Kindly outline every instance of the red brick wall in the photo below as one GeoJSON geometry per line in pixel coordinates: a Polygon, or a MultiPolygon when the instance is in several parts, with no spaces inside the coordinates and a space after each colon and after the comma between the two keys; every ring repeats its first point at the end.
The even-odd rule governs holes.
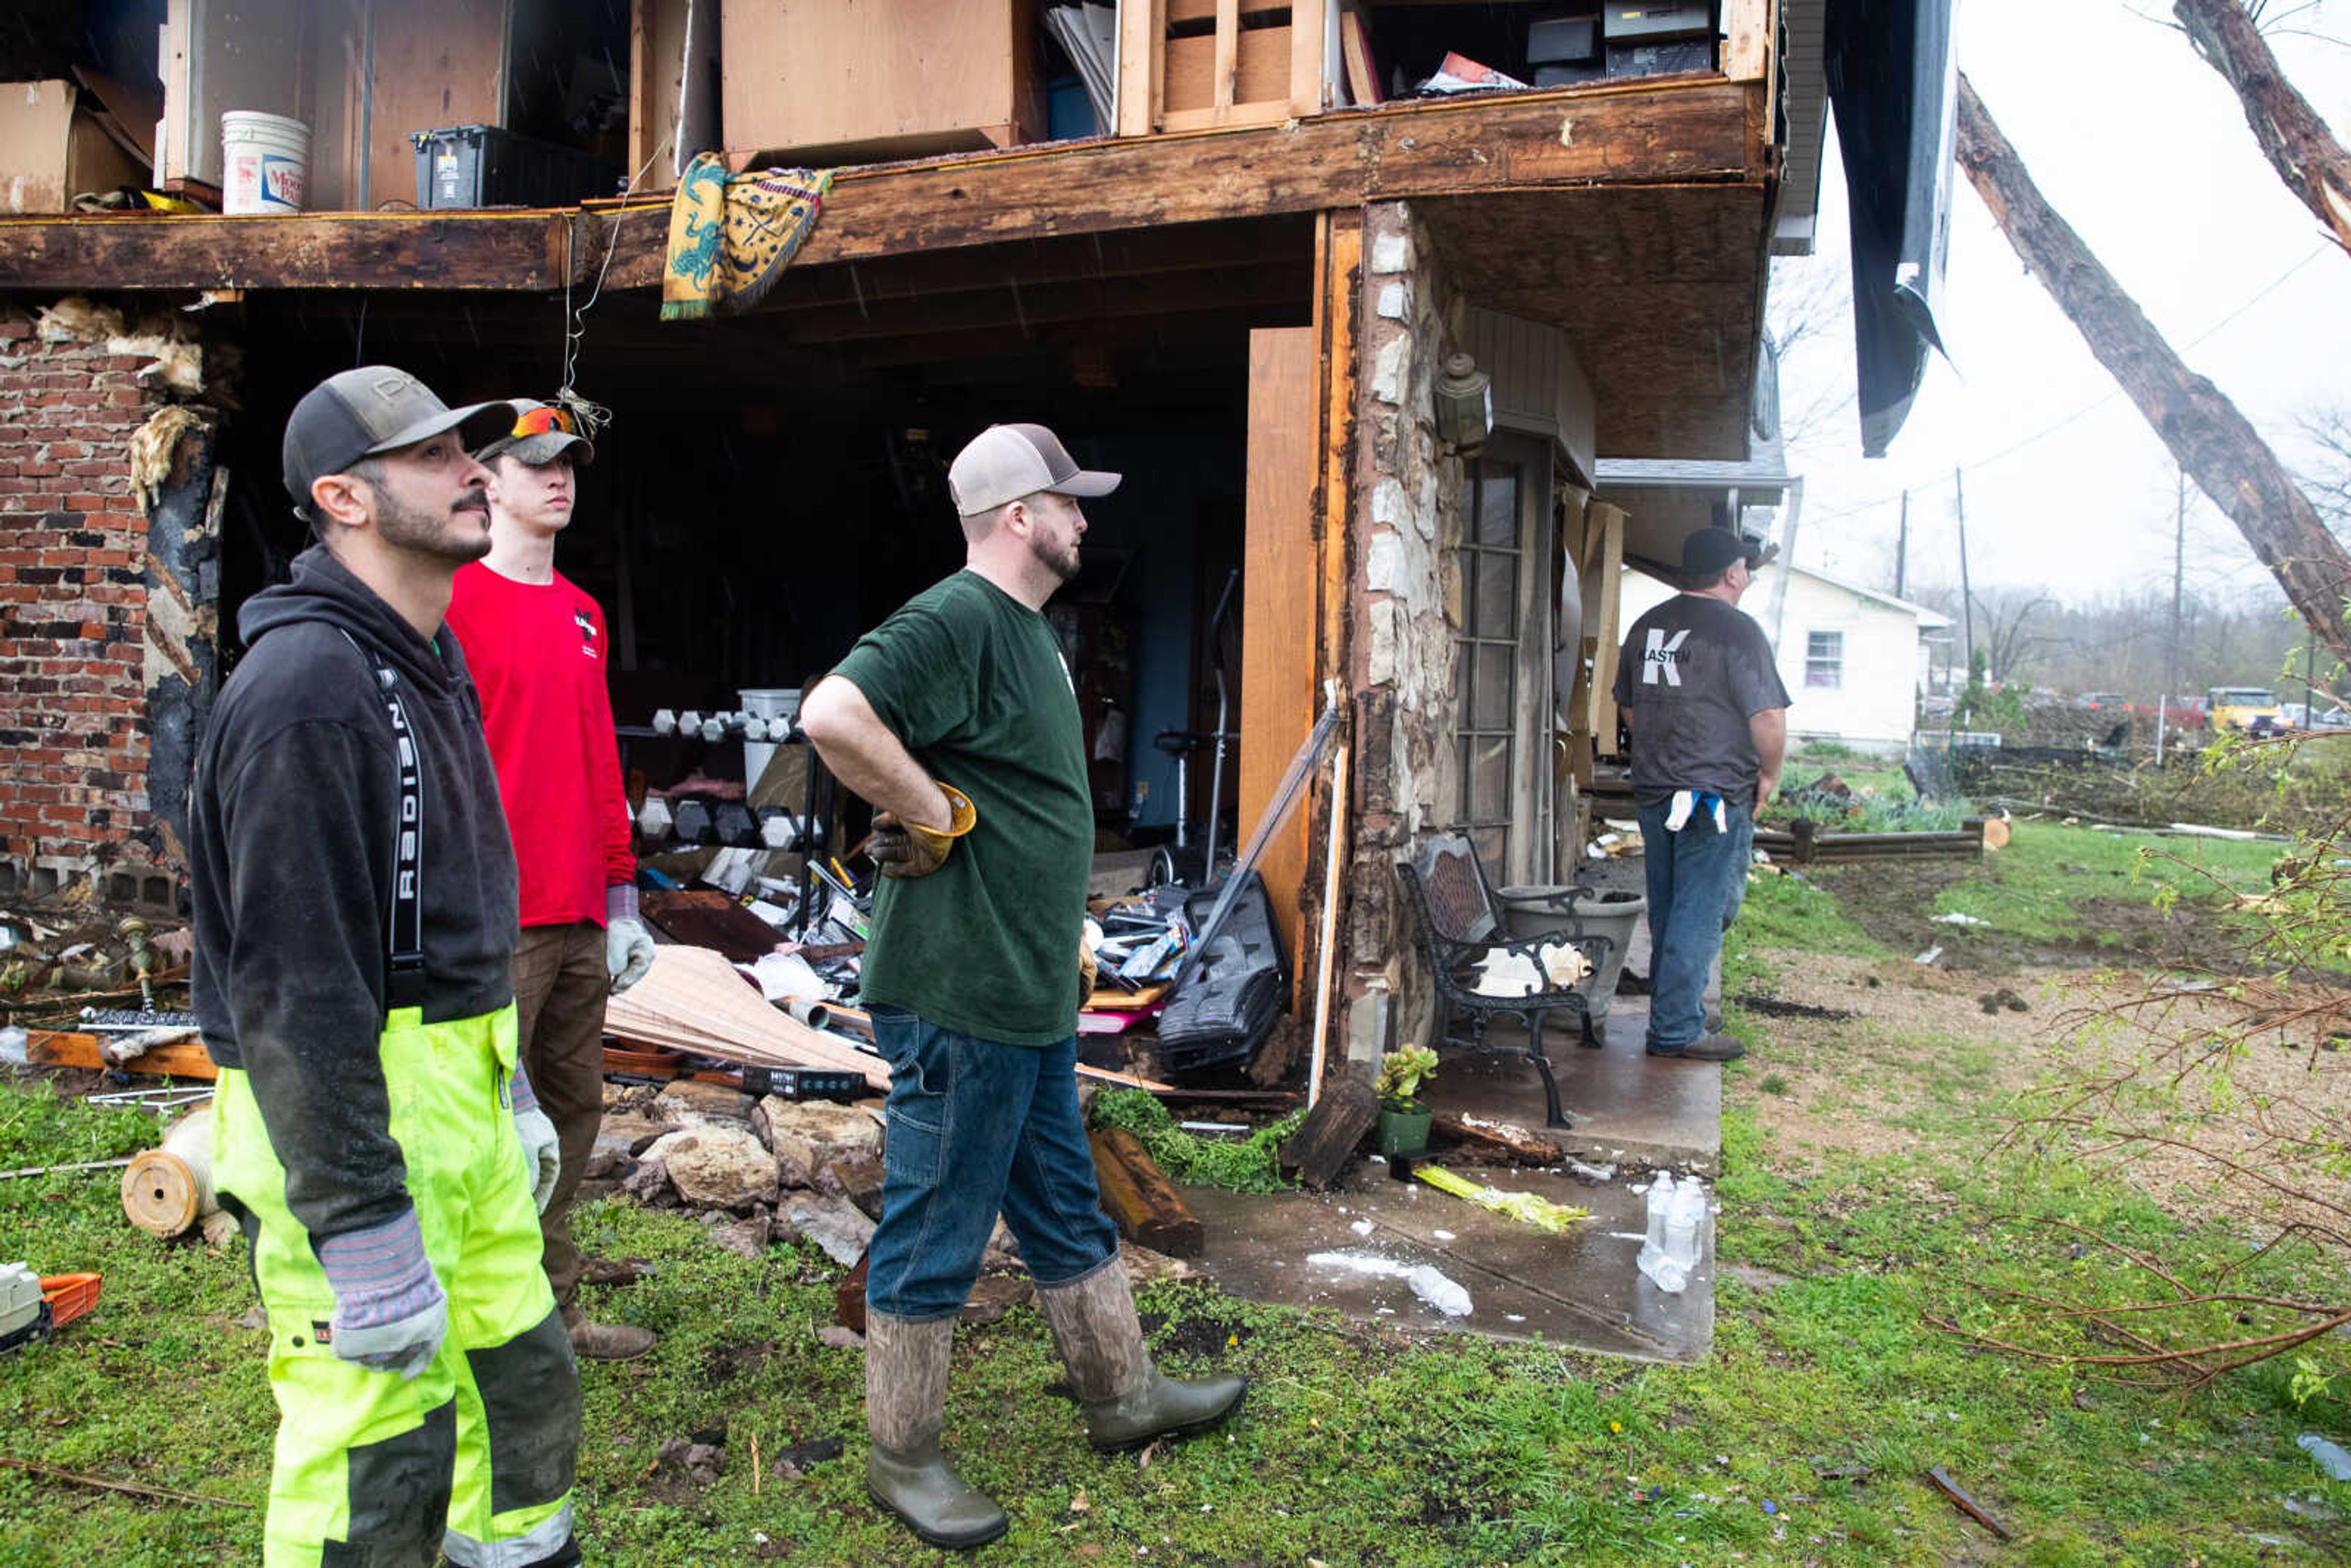
{"type": "Polygon", "coordinates": [[[141,386],[135,374],[152,356],[108,352],[105,339],[46,341],[30,304],[0,300],[0,888],[15,893],[64,891],[92,873],[121,889],[120,871],[141,871],[154,860],[146,787],[149,744],[143,684],[146,525],[132,493],[128,451],[131,434],[166,400],[141,386]]]}

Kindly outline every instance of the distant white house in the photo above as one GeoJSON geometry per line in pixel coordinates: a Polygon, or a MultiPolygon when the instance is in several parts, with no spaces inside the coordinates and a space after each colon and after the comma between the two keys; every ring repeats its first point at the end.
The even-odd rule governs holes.
{"type": "MultiPolygon", "coordinates": [[[[1914,727],[1917,695],[1928,680],[1931,645],[1948,638],[1951,619],[1926,607],[1801,567],[1789,571],[1776,559],[1760,568],[1740,607],[1758,620],[1775,646],[1780,674],[1792,697],[1788,726],[1792,737],[1836,740],[1868,750],[1896,751],[1906,747],[1914,727]]],[[[1626,568],[1622,586],[1618,641],[1635,619],[1678,590],[1652,576],[1626,568]]]]}

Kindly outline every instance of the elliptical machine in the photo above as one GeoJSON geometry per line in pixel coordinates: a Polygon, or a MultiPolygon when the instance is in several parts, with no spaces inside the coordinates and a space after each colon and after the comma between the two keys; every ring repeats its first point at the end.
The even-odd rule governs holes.
{"type": "Polygon", "coordinates": [[[1199,888],[1214,883],[1217,868],[1217,838],[1228,749],[1236,737],[1229,727],[1228,654],[1234,635],[1231,611],[1240,570],[1230,570],[1211,619],[1212,669],[1217,691],[1217,719],[1213,732],[1163,731],[1155,737],[1154,746],[1176,758],[1177,804],[1175,843],[1161,847],[1154,856],[1145,878],[1147,887],[1173,885],[1199,888]],[[1202,846],[1196,852],[1192,844],[1189,820],[1188,763],[1193,751],[1213,744],[1211,793],[1202,846]]]}

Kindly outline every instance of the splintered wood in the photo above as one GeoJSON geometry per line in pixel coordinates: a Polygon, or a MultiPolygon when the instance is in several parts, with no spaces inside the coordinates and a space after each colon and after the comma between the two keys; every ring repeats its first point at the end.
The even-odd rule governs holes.
{"type": "Polygon", "coordinates": [[[754,1065],[837,1069],[860,1072],[877,1092],[888,1090],[888,1069],[875,1057],[804,1026],[766,1002],[721,954],[704,948],[665,944],[658,947],[653,967],[636,985],[612,997],[607,1005],[606,1030],[625,1040],[754,1065]]]}

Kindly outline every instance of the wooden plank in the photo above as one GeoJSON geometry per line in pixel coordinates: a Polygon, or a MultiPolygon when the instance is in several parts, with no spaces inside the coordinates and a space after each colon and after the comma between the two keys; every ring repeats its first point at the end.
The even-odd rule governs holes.
{"type": "Polygon", "coordinates": [[[1159,43],[1165,35],[1166,0],[1123,0],[1118,9],[1119,42],[1114,115],[1116,134],[1121,137],[1145,137],[1153,131],[1157,109],[1154,81],[1160,59],[1159,43]]]}
{"type": "Polygon", "coordinates": [[[1291,8],[1292,37],[1290,48],[1290,113],[1298,119],[1321,113],[1328,107],[1325,78],[1325,60],[1332,0],[1299,0],[1291,8]]]}
{"type": "Polygon", "coordinates": [[[1319,1190],[1329,1188],[1376,1120],[1379,1103],[1369,1084],[1356,1077],[1345,1077],[1332,1084],[1290,1138],[1280,1146],[1277,1155],[1283,1169],[1294,1172],[1305,1186],[1319,1190]]]}
{"type": "MultiPolygon", "coordinates": [[[[1246,840],[1265,813],[1290,760],[1314,726],[1317,669],[1314,618],[1298,613],[1300,586],[1316,580],[1318,562],[1312,524],[1313,499],[1319,471],[1318,345],[1311,328],[1262,329],[1250,333],[1249,439],[1245,486],[1245,557],[1238,801],[1239,834],[1246,840]]],[[[1259,864],[1287,953],[1303,954],[1301,892],[1311,841],[1311,814],[1301,812],[1267,844],[1259,864]]],[[[1293,967],[1293,993],[1303,981],[1304,964],[1293,967]]]]}
{"type": "Polygon", "coordinates": [[[1723,74],[1735,81],[1768,79],[1771,70],[1771,45],[1777,28],[1777,0],[1726,0],[1723,19],[1728,38],[1722,52],[1723,74]]]}
{"type": "Polygon", "coordinates": [[[1541,1166],[1558,1163],[1562,1153],[1558,1145],[1532,1130],[1500,1124],[1475,1121],[1449,1113],[1438,1113],[1432,1121],[1433,1130],[1478,1154],[1521,1165],[1541,1166]]]}
{"type": "MultiPolygon", "coordinates": [[[[1238,0],[1217,0],[1213,47],[1213,68],[1210,81],[1210,102],[1214,107],[1227,108],[1234,104],[1240,41],[1238,0]]],[[[1172,78],[1169,88],[1170,107],[1180,107],[1172,78]]],[[[1174,65],[1171,48],[1170,73],[1173,78],[1174,65]]]]}
{"type": "Polygon", "coordinates": [[[1616,744],[1617,711],[1613,694],[1621,647],[1620,606],[1625,513],[1614,506],[1594,502],[1586,508],[1586,557],[1583,566],[1584,624],[1592,649],[1593,672],[1582,713],[1583,733],[1590,738],[1594,755],[1614,755],[1616,744]]]}
{"type": "Polygon", "coordinates": [[[1174,1257],[1198,1257],[1205,1249],[1205,1228],[1134,1134],[1122,1129],[1098,1128],[1089,1132],[1102,1207],[1126,1240],[1174,1257]]]}
{"type": "MultiPolygon", "coordinates": [[[[1753,88],[1690,80],[1623,91],[1526,94],[1332,113],[1294,126],[1107,139],[841,171],[796,267],[1034,239],[1358,206],[1366,200],[1723,183],[1761,193],[1763,151],[1748,143],[1743,105],[1753,88]]],[[[544,246],[513,232],[555,225],[553,254],[563,256],[562,225],[580,227],[570,270],[579,282],[601,260],[598,238],[617,210],[600,202],[584,210],[311,215],[258,220],[214,217],[0,218],[0,287],[107,288],[321,287],[560,288],[564,278],[548,275],[544,246]]],[[[657,287],[665,254],[668,204],[648,204],[621,211],[608,290],[657,287]]],[[[1690,310],[1715,309],[1691,340],[1717,340],[1719,301],[1711,293],[1689,300],[1690,310]]],[[[1739,209],[1752,225],[1761,224],[1761,197],[1739,209]]],[[[1505,307],[1541,319],[1558,314],[1523,304],[1505,307]]],[[[1646,441],[1614,444],[1646,451],[1646,441]]]]}
{"type": "Polygon", "coordinates": [[[506,21],[510,3],[485,5],[477,0],[403,0],[402,5],[374,9],[364,193],[347,191],[346,201],[373,210],[393,202],[413,204],[416,193],[414,149],[407,139],[412,132],[473,124],[500,124],[504,116],[506,21]]]}
{"type": "Polygon", "coordinates": [[[734,0],[721,8],[722,120],[730,146],[776,152],[799,162],[835,162],[816,151],[899,148],[936,150],[1021,141],[1042,111],[1029,67],[1035,15],[1025,0],[893,0],[887,5],[809,5],[789,0],[734,0]]]}
{"type": "MultiPolygon", "coordinates": [[[[100,1037],[77,1031],[28,1031],[26,1060],[33,1065],[116,1071],[119,1067],[100,1055],[100,1037]]],[[[136,1075],[184,1077],[209,1080],[217,1078],[217,1070],[200,1041],[188,1041],[157,1046],[120,1065],[118,1070],[136,1075]]]]}

